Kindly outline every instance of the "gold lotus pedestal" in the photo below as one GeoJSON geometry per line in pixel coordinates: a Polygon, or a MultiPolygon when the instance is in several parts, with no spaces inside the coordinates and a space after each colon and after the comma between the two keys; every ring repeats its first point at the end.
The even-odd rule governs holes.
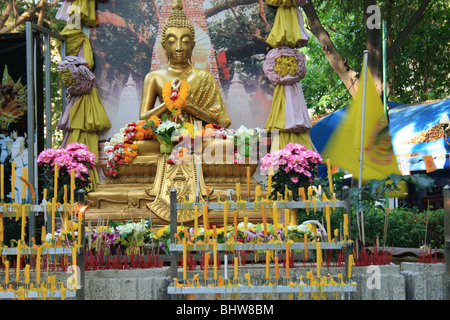
{"type": "MultiPolygon", "coordinates": [[[[157,140],[138,141],[138,156],[129,164],[119,165],[117,177],[108,177],[100,184],[96,190],[88,193],[87,202],[89,206],[86,212],[86,219],[95,225],[98,221],[113,220],[117,221],[138,220],[150,217],[153,225],[167,225],[170,221],[170,190],[173,188],[177,190],[177,202],[182,203],[184,201],[195,202],[198,188],[199,202],[206,202],[207,185],[209,190],[209,201],[216,201],[219,195],[224,202],[228,189],[235,190],[237,182],[242,185],[241,197],[247,200],[247,167],[250,167],[250,199],[254,201],[254,191],[258,183],[253,177],[257,167],[257,163],[249,163],[249,159],[245,158],[244,164],[234,164],[226,160],[233,159],[234,145],[233,141],[219,139],[203,143],[203,151],[213,157],[218,146],[223,149],[223,154],[218,156],[224,159],[211,164],[204,160],[200,165],[195,164],[193,156],[189,163],[173,164],[166,163],[170,155],[160,153],[160,144],[157,140]]],[[[209,224],[223,224],[223,211],[211,210],[209,214],[209,224]]],[[[179,212],[178,221],[188,225],[194,223],[194,210],[186,212],[179,212]]],[[[247,209],[245,213],[250,222],[261,222],[261,211],[247,209]]],[[[243,221],[243,213],[238,213],[238,220],[243,221]]],[[[203,223],[201,209],[199,215],[199,223],[203,223]]],[[[229,214],[229,222],[232,223],[233,215],[229,214]]],[[[234,193],[231,198],[236,202],[236,194],[234,193]]],[[[263,190],[261,196],[265,196],[263,190]]]]}

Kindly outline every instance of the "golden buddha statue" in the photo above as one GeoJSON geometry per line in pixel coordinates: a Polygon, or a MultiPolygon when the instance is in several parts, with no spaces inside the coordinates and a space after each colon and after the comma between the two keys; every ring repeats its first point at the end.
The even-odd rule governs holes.
{"type": "Polygon", "coordinates": [[[207,71],[193,67],[190,62],[195,44],[195,34],[194,27],[187,18],[182,10],[183,8],[181,0],[175,0],[172,7],[172,11],[162,28],[162,39],[161,44],[166,54],[169,64],[167,69],[156,70],[147,74],[144,81],[139,118],[142,120],[147,119],[154,115],[160,116],[167,111],[167,107],[164,102],[158,106],[154,107],[157,100],[163,101],[163,97],[162,93],[164,85],[168,82],[176,78],[186,81],[189,85],[189,95],[187,99],[187,105],[183,108],[182,113],[185,121],[192,123],[199,118],[204,124],[213,123],[225,128],[229,126],[231,122],[223,101],[218,87],[212,74],[207,71]]]}
{"type": "MultiPolygon", "coordinates": [[[[154,225],[168,224],[170,217],[170,189],[177,189],[177,201],[204,202],[208,184],[210,194],[209,201],[215,201],[219,190],[223,198],[229,188],[235,188],[237,182],[245,184],[247,180],[247,166],[228,163],[210,164],[194,162],[194,156],[190,162],[170,166],[167,162],[169,155],[159,153],[159,144],[157,140],[137,141],[138,147],[138,155],[132,163],[120,165],[116,178],[109,177],[94,191],[88,194],[86,218],[93,221],[106,217],[111,220],[135,220],[150,217],[154,225]]],[[[148,119],[153,116],[159,117],[165,113],[171,113],[164,102],[155,106],[156,101],[163,101],[163,88],[169,82],[178,78],[188,83],[189,91],[185,106],[180,110],[185,122],[193,123],[201,119],[202,125],[213,123],[225,128],[229,126],[231,122],[216,81],[210,72],[193,67],[190,62],[195,42],[194,26],[187,20],[180,0],[175,0],[172,6],[172,11],[162,27],[162,42],[169,64],[168,68],[149,72],[145,77],[139,114],[139,119],[148,119]]],[[[230,141],[234,151],[234,139],[216,139],[214,143],[228,150],[230,141]]],[[[179,215],[179,222],[188,223],[194,220],[193,210],[179,215]]],[[[210,223],[223,222],[223,217],[218,211],[216,215],[211,211],[210,223]]],[[[253,177],[251,183],[253,191],[258,182],[253,177]]],[[[251,176],[255,171],[258,164],[251,164],[251,176]]]]}

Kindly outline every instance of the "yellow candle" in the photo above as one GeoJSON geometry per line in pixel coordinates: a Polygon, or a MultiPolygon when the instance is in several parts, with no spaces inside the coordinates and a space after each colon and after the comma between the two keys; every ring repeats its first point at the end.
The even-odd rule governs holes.
{"type": "Polygon", "coordinates": [[[44,188],[43,193],[43,199],[45,199],[46,201],[47,197],[47,190],[48,189],[44,188]]]}
{"type": "Polygon", "coordinates": [[[4,240],[4,231],[3,220],[4,219],[0,218],[0,245],[4,240]]]}
{"type": "Polygon", "coordinates": [[[52,201],[52,243],[55,239],[55,222],[56,206],[56,198],[53,198],[52,201]]]}
{"type": "Polygon", "coordinates": [[[6,259],[4,263],[5,265],[5,285],[8,285],[9,283],[9,274],[10,262],[7,260],[6,259]]]}
{"type": "Polygon", "coordinates": [[[26,216],[26,207],[24,204],[22,207],[21,225],[21,241],[24,241],[25,239],[25,234],[26,216]]]}
{"type": "Polygon", "coordinates": [[[82,228],[84,211],[83,209],[78,212],[78,240],[78,246],[81,246],[81,241],[84,234],[82,234],[82,228]]]}
{"type": "Polygon", "coordinates": [[[237,282],[238,276],[238,257],[234,257],[234,280],[236,280],[237,282]]]}
{"type": "Polygon", "coordinates": [[[284,209],[284,231],[285,241],[287,240],[288,236],[288,223],[289,215],[289,211],[288,209],[284,209]]]}
{"type": "Polygon", "coordinates": [[[250,166],[248,166],[246,167],[247,175],[247,195],[249,198],[250,194],[250,166]]]}
{"type": "Polygon", "coordinates": [[[45,244],[46,240],[46,227],[44,226],[42,227],[41,236],[41,240],[42,244],[45,244]]]}
{"type": "Polygon", "coordinates": [[[210,253],[209,252],[205,252],[204,263],[204,280],[207,280],[208,270],[210,255],[210,253]]]}
{"type": "Polygon", "coordinates": [[[15,163],[16,162],[12,161],[11,166],[11,201],[12,203],[15,202],[15,178],[15,163]]]}
{"type": "Polygon", "coordinates": [[[278,262],[279,258],[277,257],[274,258],[275,268],[275,279],[277,279],[278,281],[279,277],[279,267],[278,262]]]}
{"type": "Polygon", "coordinates": [[[237,211],[234,211],[234,237],[235,237],[234,241],[237,242],[238,235],[237,220],[237,211]]]}
{"type": "Polygon", "coordinates": [[[300,188],[299,189],[299,200],[302,201],[306,201],[305,193],[305,189],[302,187],[300,188]]]}
{"type": "Polygon", "coordinates": [[[227,228],[228,212],[228,204],[227,200],[223,203],[224,209],[224,213],[223,220],[224,218],[223,222],[224,221],[223,225],[224,229],[224,235],[226,238],[227,234],[227,228]]]}
{"type": "Polygon", "coordinates": [[[28,263],[25,267],[24,271],[25,279],[25,283],[27,286],[30,282],[30,273],[29,275],[30,270],[30,266],[28,263]]]}
{"type": "Polygon", "coordinates": [[[71,169],[71,179],[70,196],[70,200],[72,205],[74,204],[74,200],[75,184],[75,170],[73,169],[71,169]]]}
{"type": "Polygon", "coordinates": [[[240,183],[236,183],[236,188],[237,198],[238,202],[240,200],[241,192],[240,187],[240,183]]]}
{"type": "Polygon", "coordinates": [[[276,203],[274,203],[272,208],[273,222],[275,236],[277,236],[278,224],[278,211],[276,205],[276,203]]]}
{"type": "Polygon", "coordinates": [[[267,181],[268,189],[268,199],[272,198],[271,197],[272,187],[272,175],[269,175],[268,178],[268,183],[267,181]]]}
{"type": "Polygon", "coordinates": [[[266,254],[266,276],[265,274],[266,279],[269,279],[269,265],[270,253],[267,249],[266,254]]]}
{"type": "Polygon", "coordinates": [[[354,264],[354,258],[353,254],[351,255],[349,255],[348,260],[348,278],[351,279],[352,277],[352,268],[354,264]]]}
{"type": "MultiPolygon", "coordinates": [[[[26,184],[23,180],[22,182],[22,199],[23,201],[26,197],[25,198],[26,188],[26,184]]],[[[27,180],[28,180],[27,177],[27,171],[26,167],[23,167],[22,172],[22,177],[27,180]]]]}
{"type": "Polygon", "coordinates": [[[67,202],[67,191],[68,193],[67,185],[64,185],[64,190],[63,203],[66,204],[67,202]]]}
{"type": "Polygon", "coordinates": [[[305,262],[308,257],[308,237],[306,233],[304,235],[304,250],[305,262]]]}
{"type": "Polygon", "coordinates": [[[195,205],[194,208],[194,235],[195,241],[197,240],[198,236],[198,205],[195,205]]]}
{"type": "Polygon", "coordinates": [[[332,173],[331,168],[330,159],[327,159],[327,169],[329,184],[331,198],[333,199],[333,192],[334,194],[333,188],[332,173]]]}
{"type": "Polygon", "coordinates": [[[312,199],[313,189],[312,187],[308,187],[308,201],[311,201],[312,199]]]}
{"type": "Polygon", "coordinates": [[[263,223],[264,233],[264,237],[267,238],[267,229],[266,214],[265,209],[263,205],[261,205],[262,215],[263,223]]]}
{"type": "Polygon", "coordinates": [[[4,200],[4,166],[2,163],[0,166],[0,172],[1,188],[1,200],[4,200]]]}
{"type": "Polygon", "coordinates": [[[290,277],[290,253],[291,253],[289,244],[287,241],[286,243],[285,256],[286,254],[285,260],[286,278],[289,279],[290,277]]]}
{"type": "Polygon", "coordinates": [[[217,239],[213,239],[213,254],[214,272],[214,280],[217,280],[217,239]]]}
{"type": "Polygon", "coordinates": [[[330,213],[330,209],[329,205],[326,205],[326,214],[327,232],[327,238],[328,242],[331,242],[331,224],[330,213]]]}
{"type": "Polygon", "coordinates": [[[40,282],[41,265],[41,262],[42,248],[43,247],[39,246],[37,251],[36,264],[36,280],[37,284],[40,284],[41,280],[40,282]]]}
{"type": "Polygon", "coordinates": [[[21,249],[21,241],[18,242],[17,251],[16,269],[16,282],[18,285],[20,277],[20,273],[21,249]]]}
{"type": "Polygon", "coordinates": [[[186,280],[187,278],[186,273],[187,275],[187,250],[186,237],[183,237],[183,280],[186,280]]]}
{"type": "Polygon", "coordinates": [[[349,236],[348,219],[348,214],[345,214],[343,215],[344,219],[344,241],[347,241],[348,236],[349,236]]]}
{"type": "Polygon", "coordinates": [[[317,270],[317,278],[320,278],[320,270],[322,266],[322,252],[321,248],[320,243],[319,241],[316,242],[317,260],[316,264],[317,270]]]}
{"type": "Polygon", "coordinates": [[[247,230],[248,224],[248,218],[246,215],[244,218],[244,230],[247,230]]]}
{"type": "Polygon", "coordinates": [[[58,162],[55,162],[54,167],[54,197],[57,203],[58,186],[59,171],[59,167],[58,162]]]}
{"type": "Polygon", "coordinates": [[[203,208],[203,221],[205,232],[205,236],[206,238],[207,230],[209,230],[209,220],[208,211],[208,207],[207,205],[203,205],[202,210],[203,208]]]}

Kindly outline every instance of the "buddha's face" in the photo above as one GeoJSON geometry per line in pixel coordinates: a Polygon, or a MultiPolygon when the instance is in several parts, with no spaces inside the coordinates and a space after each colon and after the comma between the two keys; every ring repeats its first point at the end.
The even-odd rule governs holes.
{"type": "Polygon", "coordinates": [[[165,51],[167,56],[171,63],[184,63],[188,62],[192,54],[194,47],[195,43],[190,31],[189,28],[183,28],[169,27],[165,33],[163,47],[165,51]]]}

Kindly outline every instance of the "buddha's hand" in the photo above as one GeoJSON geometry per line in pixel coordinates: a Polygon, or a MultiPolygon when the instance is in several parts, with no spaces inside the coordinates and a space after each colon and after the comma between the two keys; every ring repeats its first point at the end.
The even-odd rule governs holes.
{"type": "Polygon", "coordinates": [[[198,108],[191,103],[193,102],[187,101],[186,102],[186,106],[184,107],[186,111],[194,116],[194,117],[199,118],[199,108],[198,108]]]}

